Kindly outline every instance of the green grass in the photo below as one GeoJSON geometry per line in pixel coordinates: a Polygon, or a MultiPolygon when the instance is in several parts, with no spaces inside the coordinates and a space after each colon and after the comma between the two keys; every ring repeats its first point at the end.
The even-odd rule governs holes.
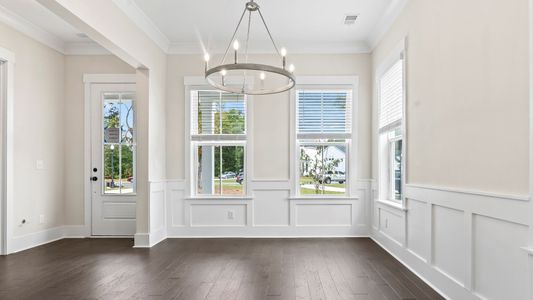
{"type": "Polygon", "coordinates": [[[343,195],[346,193],[338,192],[325,191],[322,193],[317,194],[315,190],[309,189],[305,189],[301,188],[300,191],[300,195],[343,195]]]}

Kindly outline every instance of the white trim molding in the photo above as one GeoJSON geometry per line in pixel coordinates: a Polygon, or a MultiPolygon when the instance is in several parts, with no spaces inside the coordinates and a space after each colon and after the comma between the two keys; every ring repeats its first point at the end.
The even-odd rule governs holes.
{"type": "Polygon", "coordinates": [[[14,127],[13,123],[14,119],[15,87],[15,54],[6,49],[0,47],[0,61],[3,61],[0,72],[4,73],[0,77],[6,78],[4,82],[0,82],[0,100],[0,110],[2,123],[0,125],[0,136],[1,140],[0,145],[2,145],[0,167],[0,223],[0,254],[8,254],[12,252],[13,220],[14,192],[14,187],[13,183],[14,177],[13,157],[14,127]]]}
{"type": "Polygon", "coordinates": [[[378,22],[374,29],[371,33],[367,39],[367,43],[369,46],[371,52],[374,50],[385,35],[393,25],[409,1],[410,0],[393,0],[390,4],[386,11],[378,22]]]}
{"type": "Polygon", "coordinates": [[[114,3],[149,37],[163,52],[168,53],[170,45],[170,41],[144,12],[143,10],[139,8],[135,2],[131,0],[113,0],[114,3]]]}

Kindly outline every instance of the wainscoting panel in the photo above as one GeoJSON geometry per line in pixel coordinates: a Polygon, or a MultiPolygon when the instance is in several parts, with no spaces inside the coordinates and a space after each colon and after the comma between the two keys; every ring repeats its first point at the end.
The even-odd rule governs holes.
{"type": "Polygon", "coordinates": [[[430,229],[428,225],[428,216],[426,212],[428,205],[426,202],[409,199],[406,201],[407,213],[406,219],[407,227],[407,247],[409,251],[418,256],[425,261],[428,261],[430,248],[426,240],[430,229]]]}
{"type": "Polygon", "coordinates": [[[339,226],[352,227],[352,211],[353,207],[351,203],[342,203],[335,202],[331,203],[322,203],[318,204],[312,203],[299,203],[295,205],[295,226],[315,226],[319,227],[324,226],[339,226]]]}
{"type": "Polygon", "coordinates": [[[405,193],[406,197],[406,208],[395,207],[372,201],[373,211],[372,216],[378,219],[371,222],[378,225],[372,229],[371,237],[418,275],[449,299],[473,299],[477,300],[492,299],[527,299],[528,283],[528,253],[521,248],[527,246],[529,198],[527,196],[503,195],[425,186],[407,185],[405,193]],[[401,233],[404,229],[407,235],[405,244],[401,243],[401,233]],[[399,218],[405,210],[406,218],[399,218]],[[399,223],[391,220],[401,220],[399,223]]]}
{"type": "Polygon", "coordinates": [[[436,205],[433,205],[432,229],[433,243],[433,263],[436,268],[447,276],[463,285],[465,281],[466,265],[466,250],[465,217],[463,211],[458,210],[436,205]]]}
{"type": "Polygon", "coordinates": [[[290,191],[291,185],[289,180],[252,180],[250,184],[251,193],[249,198],[227,198],[223,199],[187,198],[185,181],[178,180],[167,182],[167,231],[168,237],[326,237],[369,236],[368,227],[370,208],[368,197],[371,193],[369,180],[359,182],[354,186],[355,196],[350,198],[343,197],[325,198],[290,198],[290,191]]]}
{"type": "Polygon", "coordinates": [[[528,259],[527,254],[520,248],[527,245],[527,235],[528,227],[524,225],[509,222],[481,215],[473,215],[473,233],[474,239],[473,243],[474,259],[473,263],[474,269],[474,290],[481,296],[487,299],[526,299],[527,291],[527,265],[528,259]]]}

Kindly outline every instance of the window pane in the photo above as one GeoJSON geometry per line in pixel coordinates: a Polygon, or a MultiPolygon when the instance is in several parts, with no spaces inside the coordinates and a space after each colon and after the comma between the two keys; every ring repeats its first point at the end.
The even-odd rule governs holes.
{"type": "Polygon", "coordinates": [[[351,107],[352,97],[350,91],[311,91],[302,90],[297,91],[298,107],[298,133],[351,133],[351,107]]]}
{"type": "Polygon", "coordinates": [[[131,145],[122,145],[120,154],[121,158],[121,162],[120,166],[121,170],[120,175],[120,189],[122,194],[132,193],[134,192],[135,182],[134,166],[135,164],[135,146],[131,145]]]}
{"type": "Polygon", "coordinates": [[[109,101],[105,100],[103,107],[104,131],[104,143],[118,143],[120,139],[120,102],[116,101],[109,101]]]}
{"type": "Polygon", "coordinates": [[[333,195],[346,194],[346,153],[347,149],[346,145],[306,145],[300,147],[300,194],[328,194],[333,195]]]}
{"type": "Polygon", "coordinates": [[[197,178],[197,194],[202,195],[243,195],[245,190],[244,166],[244,146],[197,146],[198,163],[197,178]]]}
{"type": "Polygon", "coordinates": [[[105,193],[118,194],[120,193],[120,175],[119,177],[120,169],[120,157],[119,148],[114,145],[104,145],[104,189],[105,193]]]}
{"type": "Polygon", "coordinates": [[[222,122],[222,134],[245,134],[245,109],[244,96],[235,94],[222,93],[221,106],[222,122]]]}
{"type": "Polygon", "coordinates": [[[191,98],[193,110],[192,134],[201,134],[245,134],[246,114],[246,104],[244,95],[226,93],[217,91],[191,91],[191,98]]]}
{"type": "Polygon", "coordinates": [[[222,174],[221,178],[222,188],[222,194],[229,195],[243,195],[245,190],[244,165],[244,146],[222,146],[222,174]]]}
{"type": "Polygon", "coordinates": [[[121,142],[124,143],[130,144],[134,143],[134,109],[133,100],[130,94],[126,99],[122,99],[120,106],[120,120],[121,142]]]}
{"type": "Polygon", "coordinates": [[[392,159],[393,173],[392,175],[393,179],[393,199],[398,200],[402,200],[402,140],[398,140],[393,143],[393,147],[391,161],[392,159]]]}

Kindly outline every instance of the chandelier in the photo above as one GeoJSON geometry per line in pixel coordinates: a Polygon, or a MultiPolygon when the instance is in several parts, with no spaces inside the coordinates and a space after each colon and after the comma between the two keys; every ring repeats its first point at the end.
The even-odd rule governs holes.
{"type": "Polygon", "coordinates": [[[295,86],[294,65],[290,64],[287,68],[286,60],[287,50],[284,48],[279,49],[273,38],[257,3],[252,0],[245,4],[245,8],[240,18],[236,28],[222,58],[221,62],[218,66],[210,67],[209,64],[210,57],[208,53],[204,54],[205,66],[205,77],[208,83],[217,89],[232,93],[237,93],[249,95],[264,95],[280,93],[289,90],[295,86]],[[280,60],[279,66],[250,62],[248,60],[248,51],[249,45],[252,14],[257,12],[266,30],[276,52],[279,56],[280,60]],[[246,39],[244,53],[244,62],[239,62],[239,52],[240,44],[236,37],[242,22],[245,16],[248,12],[248,20],[246,39]],[[232,45],[233,47],[233,62],[225,63],[232,45]],[[236,84],[234,81],[228,82],[229,75],[234,79],[238,79],[236,84]],[[254,79],[254,85],[248,83],[250,77],[254,79]],[[267,76],[273,80],[265,82],[267,76]],[[255,83],[256,78],[259,78],[258,84],[255,83]]]}

